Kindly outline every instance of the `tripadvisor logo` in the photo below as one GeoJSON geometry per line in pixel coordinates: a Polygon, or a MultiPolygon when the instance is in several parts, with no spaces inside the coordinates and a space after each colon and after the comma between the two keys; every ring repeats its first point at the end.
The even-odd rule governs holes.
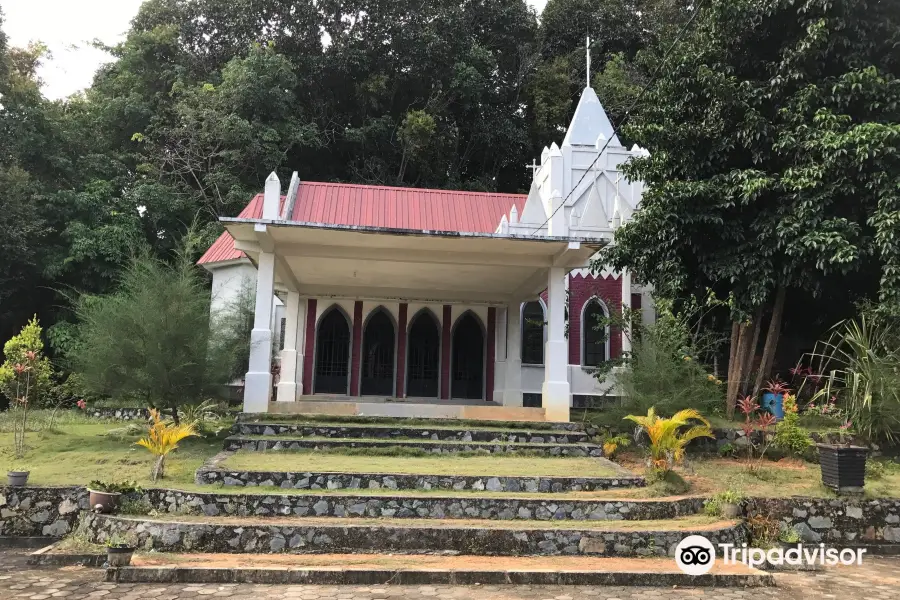
{"type": "MultiPolygon", "coordinates": [[[[723,565],[731,565],[742,563],[753,569],[764,565],[780,566],[787,565],[793,566],[808,565],[835,566],[861,565],[863,556],[867,550],[863,548],[829,548],[822,544],[811,546],[798,545],[787,549],[778,547],[767,550],[759,548],[751,548],[745,543],[739,547],[734,544],[717,544],[723,565]]],[[[716,548],[710,540],[701,535],[692,535],[685,538],[676,546],[675,561],[682,572],[691,575],[700,575],[708,573],[713,567],[716,561],[716,548]]]]}

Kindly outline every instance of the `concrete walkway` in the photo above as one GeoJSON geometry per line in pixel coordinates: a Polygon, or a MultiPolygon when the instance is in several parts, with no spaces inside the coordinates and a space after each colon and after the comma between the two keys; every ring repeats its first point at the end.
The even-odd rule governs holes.
{"type": "Polygon", "coordinates": [[[25,551],[2,550],[0,554],[0,599],[50,600],[56,598],[71,600],[176,600],[194,598],[230,598],[236,600],[358,600],[398,599],[411,600],[441,599],[454,600],[579,600],[583,598],[596,598],[602,600],[675,600],[705,598],[721,600],[765,599],[776,600],[837,599],[900,600],[900,557],[884,558],[868,558],[863,566],[833,569],[823,572],[778,575],[779,587],[746,589],[673,589],[629,587],[455,586],[378,586],[366,587],[185,584],[166,585],[120,584],[102,583],[102,571],[77,567],[36,569],[25,564],[25,551]]]}

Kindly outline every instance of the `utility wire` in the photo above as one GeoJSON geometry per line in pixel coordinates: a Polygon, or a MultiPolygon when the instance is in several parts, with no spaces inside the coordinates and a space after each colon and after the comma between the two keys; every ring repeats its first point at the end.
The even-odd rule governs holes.
{"type": "Polygon", "coordinates": [[[540,231],[565,204],[593,168],[607,147],[616,136],[620,128],[629,118],[632,110],[636,107],[646,92],[656,83],[657,77],[672,51],[681,40],[683,35],[699,13],[706,0],[700,0],[691,16],[678,32],[675,39],[662,56],[651,76],[651,81],[643,88],[638,96],[625,112],[623,119],[613,127],[613,132],[579,180],[559,205],[547,218],[544,222],[533,231],[531,236],[540,231]]]}

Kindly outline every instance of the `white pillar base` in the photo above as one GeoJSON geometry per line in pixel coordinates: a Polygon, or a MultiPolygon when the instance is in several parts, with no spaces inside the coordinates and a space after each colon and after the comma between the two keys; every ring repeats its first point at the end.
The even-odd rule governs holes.
{"type": "Polygon", "coordinates": [[[506,388],[503,392],[503,406],[519,407],[523,406],[523,392],[521,388],[521,372],[522,366],[521,359],[510,358],[507,362],[507,367],[506,388]]]}
{"type": "Polygon", "coordinates": [[[542,385],[542,402],[545,413],[545,420],[555,422],[566,422],[570,421],[570,385],[568,381],[545,381],[542,385]]]}
{"type": "Polygon", "coordinates": [[[276,401],[281,402],[295,402],[298,398],[301,385],[296,382],[296,366],[298,363],[298,354],[296,350],[282,350],[281,354],[282,376],[288,375],[277,384],[277,396],[276,401]],[[293,370],[290,365],[294,365],[293,370]]]}
{"type": "Polygon", "coordinates": [[[266,413],[268,409],[269,394],[272,386],[272,373],[248,372],[245,378],[243,412],[250,413],[266,413]]]}
{"type": "Polygon", "coordinates": [[[245,377],[244,396],[244,412],[253,413],[262,413],[267,412],[273,381],[269,362],[271,354],[265,350],[271,348],[272,340],[272,331],[267,329],[253,329],[251,333],[251,348],[250,369],[245,377]]]}

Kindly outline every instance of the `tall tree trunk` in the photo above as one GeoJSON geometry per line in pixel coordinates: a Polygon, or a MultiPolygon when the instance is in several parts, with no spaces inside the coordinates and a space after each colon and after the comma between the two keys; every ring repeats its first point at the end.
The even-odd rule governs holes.
{"type": "Polygon", "coordinates": [[[732,327],[728,367],[726,381],[726,414],[729,415],[733,414],[734,408],[733,400],[736,395],[736,381],[734,374],[736,370],[737,362],[736,358],[740,342],[741,325],[739,321],[733,321],[732,327]]]}
{"type": "Polygon", "coordinates": [[[751,323],[739,323],[735,353],[733,363],[733,367],[730,371],[726,403],[726,414],[729,419],[733,417],[737,401],[737,397],[740,392],[742,380],[744,375],[743,367],[747,350],[749,347],[751,323]]]}
{"type": "Polygon", "coordinates": [[[752,331],[748,349],[743,364],[743,374],[746,379],[738,393],[741,395],[746,395],[748,391],[749,379],[752,372],[752,368],[760,333],[763,314],[763,308],[761,305],[757,310],[754,321],[752,325],[752,331]]]}
{"type": "Polygon", "coordinates": [[[782,284],[780,284],[777,291],[771,319],[767,333],[766,340],[759,370],[756,379],[753,391],[754,398],[758,395],[762,386],[764,379],[768,376],[772,366],[780,334],[784,305],[786,297],[786,287],[782,284]]]}

